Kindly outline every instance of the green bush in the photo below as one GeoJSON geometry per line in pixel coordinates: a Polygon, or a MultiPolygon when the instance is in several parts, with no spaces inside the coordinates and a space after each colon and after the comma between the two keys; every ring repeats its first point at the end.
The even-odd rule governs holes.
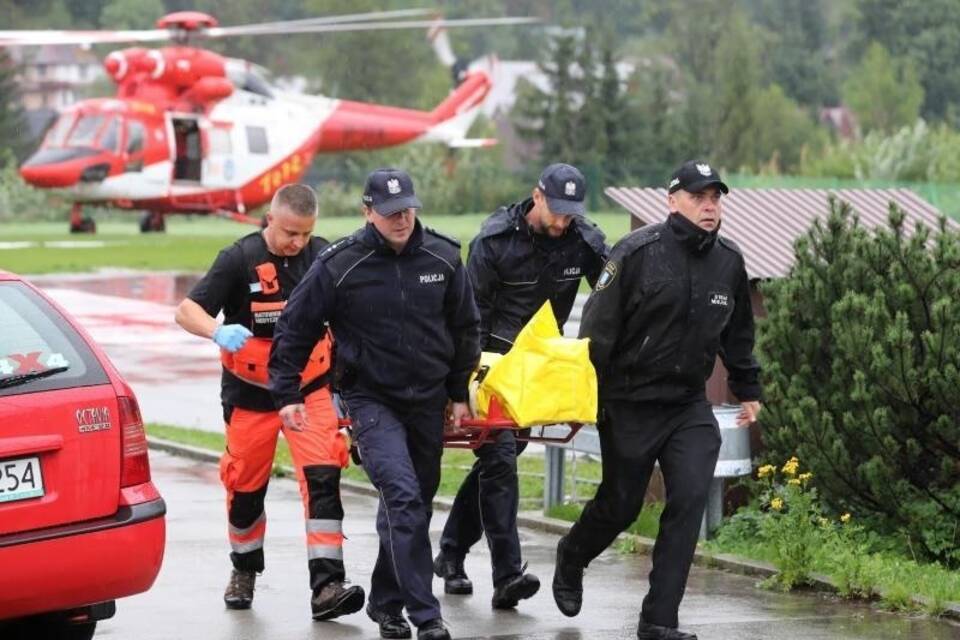
{"type": "Polygon", "coordinates": [[[796,262],[788,277],[764,285],[768,317],[759,323],[758,351],[764,366],[767,396],[764,436],[767,460],[781,460],[797,454],[817,477],[823,501],[834,511],[860,513],[865,525],[879,531],[899,533],[921,558],[937,560],[956,568],[960,562],[960,345],[960,235],[943,221],[934,232],[921,225],[907,238],[903,212],[891,204],[889,226],[869,233],[859,223],[848,204],[834,201],[828,218],[816,225],[795,244],[796,262]]]}

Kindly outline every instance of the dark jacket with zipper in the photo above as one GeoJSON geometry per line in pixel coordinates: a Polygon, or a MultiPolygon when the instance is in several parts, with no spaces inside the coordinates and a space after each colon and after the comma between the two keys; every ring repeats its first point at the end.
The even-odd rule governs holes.
{"type": "Polygon", "coordinates": [[[270,361],[270,387],[277,408],[302,401],[298,387],[299,375],[310,351],[328,322],[334,337],[334,384],[344,393],[356,392],[394,405],[433,400],[443,389],[452,401],[467,401],[467,381],[479,358],[479,318],[470,284],[460,258],[459,243],[422,226],[417,219],[413,233],[401,253],[397,254],[371,224],[323,250],[291,297],[276,326],[270,361]]]}
{"type": "Polygon", "coordinates": [[[525,217],[533,205],[532,198],[500,208],[485,220],[479,233],[471,243],[467,266],[481,316],[481,342],[485,351],[507,352],[519,332],[546,300],[550,301],[561,331],[570,314],[582,278],[586,277],[591,286],[595,284],[608,252],[604,234],[594,223],[585,218],[575,216],[563,237],[555,238],[533,232],[525,217]]]}
{"type": "Polygon", "coordinates": [[[742,254],[733,242],[702,229],[675,212],[663,223],[649,225],[627,235],[614,246],[594,292],[586,304],[579,336],[591,338],[590,355],[599,376],[601,398],[676,403],[702,398],[718,353],[729,372],[729,388],[740,401],[760,400],[759,366],[753,355],[754,327],[749,284],[742,254]]]}

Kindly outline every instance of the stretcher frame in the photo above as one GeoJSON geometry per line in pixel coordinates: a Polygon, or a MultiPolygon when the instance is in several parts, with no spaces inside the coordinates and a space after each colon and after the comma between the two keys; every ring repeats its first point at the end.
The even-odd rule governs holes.
{"type": "MultiPolygon", "coordinates": [[[[505,415],[498,398],[491,398],[486,418],[482,419],[474,418],[463,420],[459,429],[454,430],[449,425],[444,434],[444,447],[454,449],[476,449],[495,440],[501,430],[515,430],[517,440],[547,444],[561,444],[569,442],[582,427],[582,423],[551,423],[522,427],[505,415]],[[567,427],[568,431],[564,435],[554,436],[545,434],[545,427],[567,427]]],[[[339,427],[348,428],[352,425],[350,418],[339,418],[339,427]]]]}

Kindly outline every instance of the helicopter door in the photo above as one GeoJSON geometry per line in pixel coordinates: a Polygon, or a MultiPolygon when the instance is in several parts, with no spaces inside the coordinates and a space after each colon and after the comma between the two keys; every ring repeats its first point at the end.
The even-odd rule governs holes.
{"type": "Polygon", "coordinates": [[[202,173],[202,143],[200,127],[197,120],[193,118],[178,118],[172,119],[175,140],[174,181],[200,181],[202,173]]]}
{"type": "Polygon", "coordinates": [[[206,137],[206,156],[204,160],[203,177],[203,186],[213,188],[233,188],[236,173],[233,155],[233,146],[231,138],[231,124],[222,122],[211,122],[204,130],[206,137]]]}

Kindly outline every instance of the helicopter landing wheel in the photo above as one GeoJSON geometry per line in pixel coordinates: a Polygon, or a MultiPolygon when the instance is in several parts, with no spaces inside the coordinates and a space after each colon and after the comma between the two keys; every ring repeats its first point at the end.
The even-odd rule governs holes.
{"type": "Polygon", "coordinates": [[[70,233],[96,233],[96,223],[91,217],[82,215],[82,208],[79,203],[75,203],[71,210],[69,229],[70,233]]]}
{"type": "Polygon", "coordinates": [[[141,217],[139,226],[142,233],[161,232],[165,232],[165,218],[161,212],[145,212],[141,217]]]}

